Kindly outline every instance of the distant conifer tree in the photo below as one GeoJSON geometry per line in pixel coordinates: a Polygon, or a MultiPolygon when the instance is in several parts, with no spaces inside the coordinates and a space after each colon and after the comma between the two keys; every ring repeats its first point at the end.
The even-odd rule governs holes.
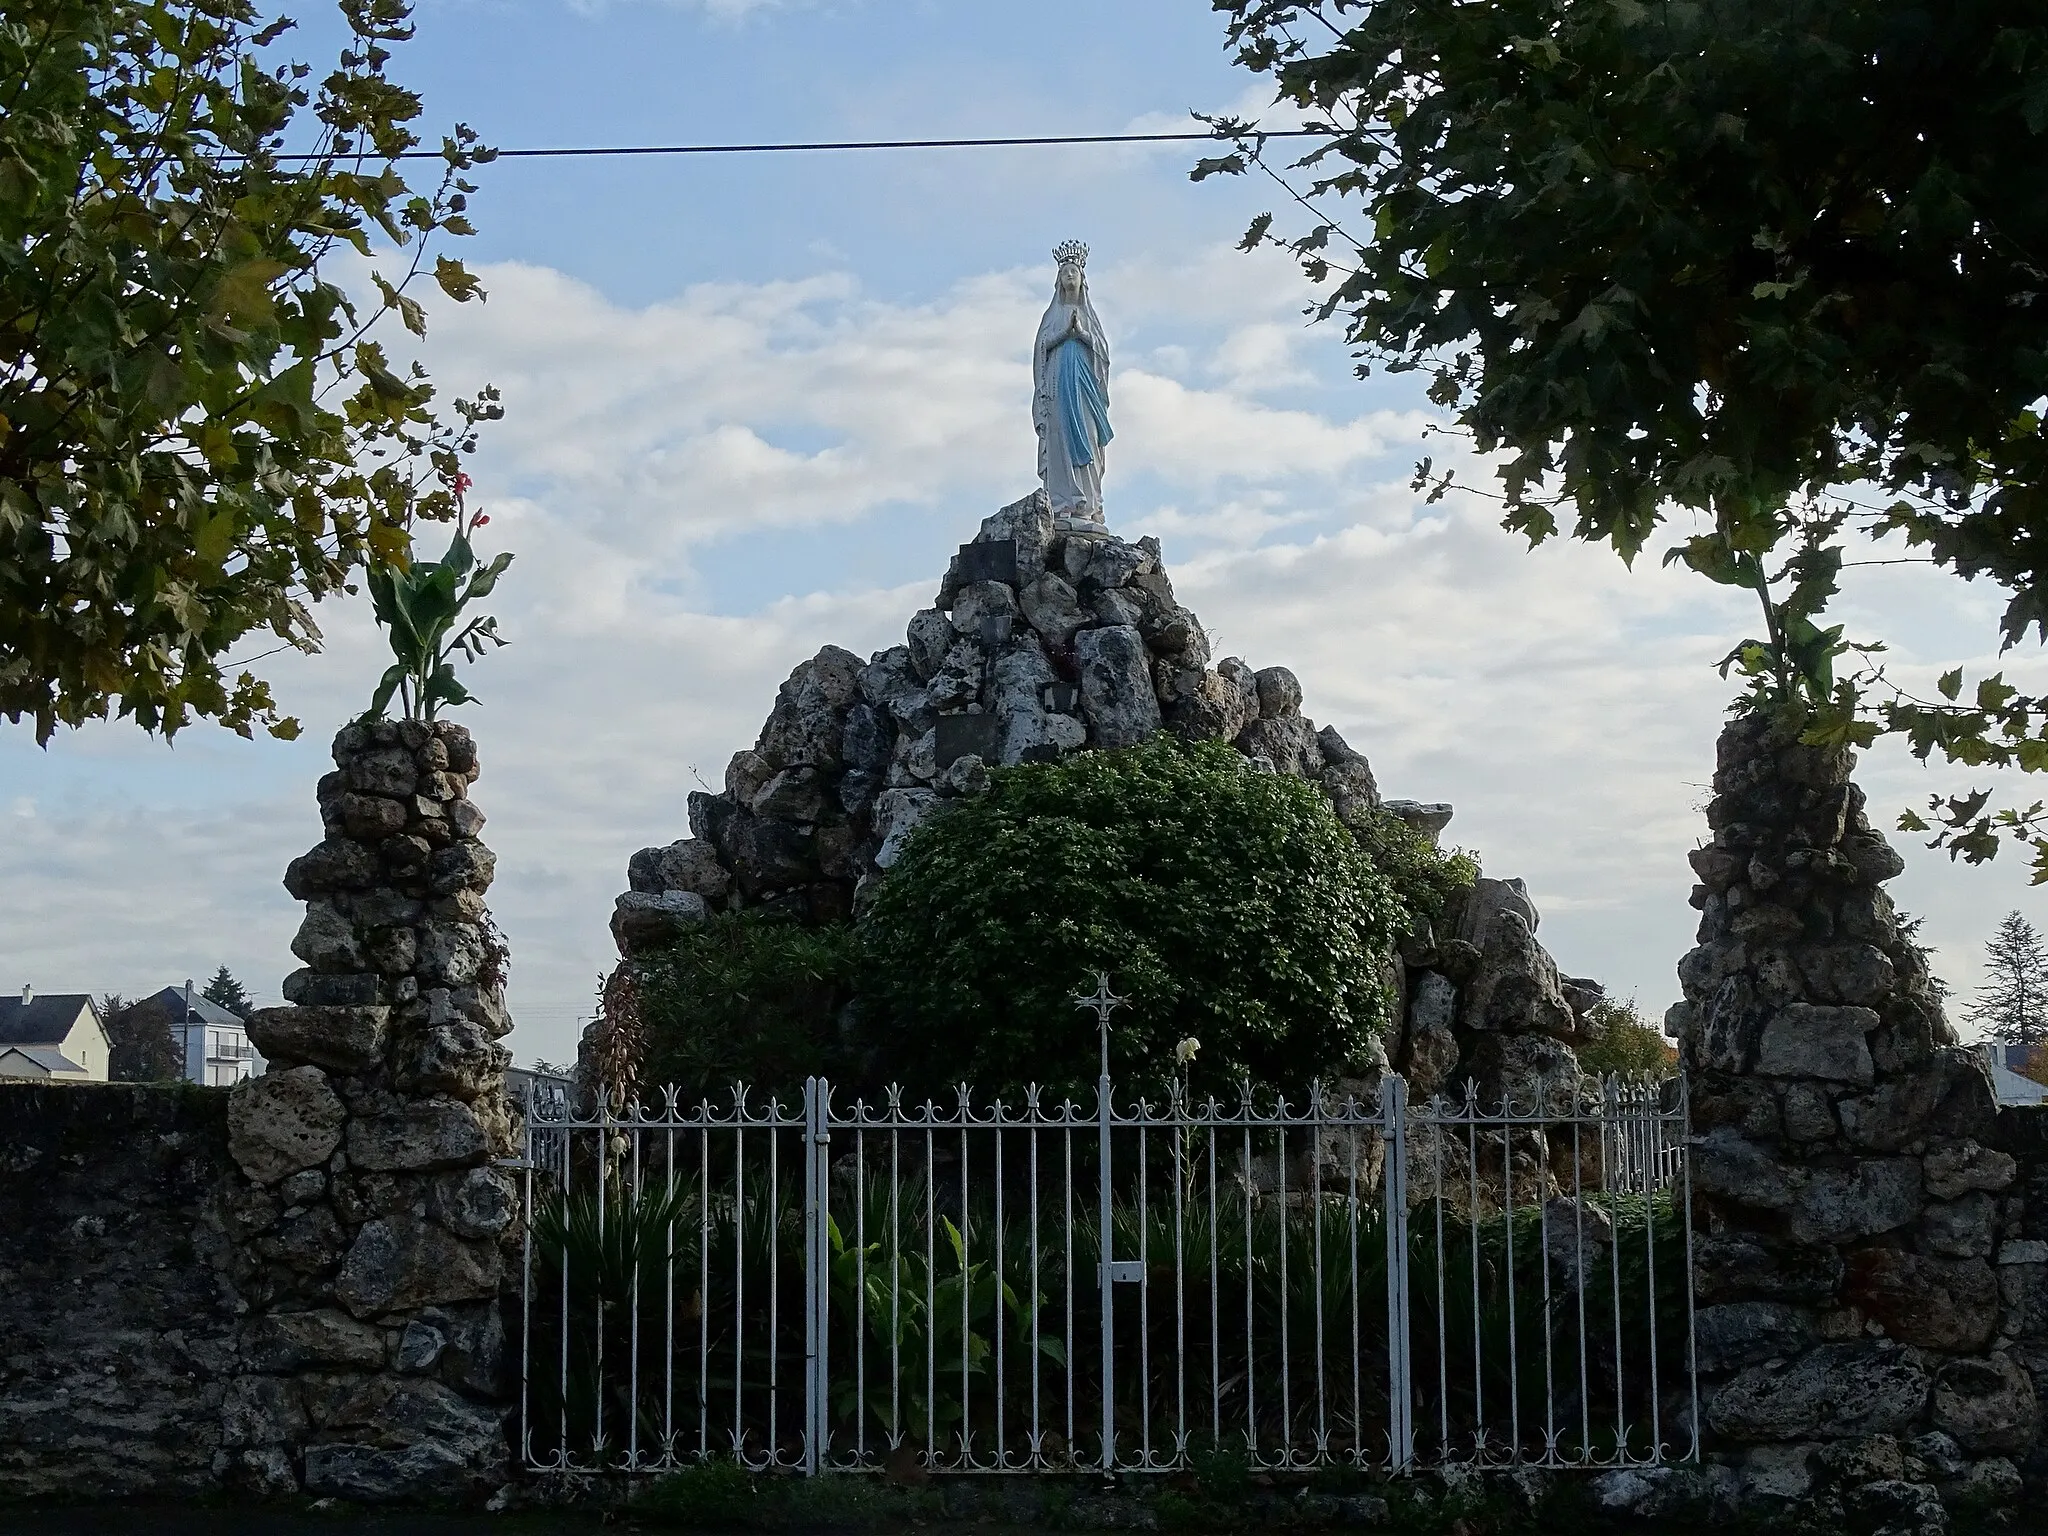
{"type": "Polygon", "coordinates": [[[241,984],[223,963],[200,993],[203,998],[245,1019],[252,1010],[252,1001],[241,984]]]}
{"type": "Polygon", "coordinates": [[[117,994],[106,994],[100,1001],[100,1012],[110,1041],[109,1076],[112,1081],[129,1082],[175,1081],[183,1076],[179,1043],[173,1032],[170,1012],[160,995],[131,1003],[117,994]]]}
{"type": "Polygon", "coordinates": [[[2048,1038],[2048,947],[2032,924],[2016,910],[2009,912],[1986,947],[1986,980],[1967,1012],[1970,1020],[1982,1024],[1994,1039],[2033,1046],[2048,1038]]]}

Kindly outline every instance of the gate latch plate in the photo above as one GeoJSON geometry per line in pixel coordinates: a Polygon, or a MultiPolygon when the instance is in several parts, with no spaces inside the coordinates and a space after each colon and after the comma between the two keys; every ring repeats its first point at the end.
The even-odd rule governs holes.
{"type": "Polygon", "coordinates": [[[1122,1283],[1141,1283],[1144,1278],[1144,1268],[1142,1260],[1129,1260],[1125,1261],[1111,1261],[1106,1265],[1108,1281],[1113,1284],[1122,1283]]]}

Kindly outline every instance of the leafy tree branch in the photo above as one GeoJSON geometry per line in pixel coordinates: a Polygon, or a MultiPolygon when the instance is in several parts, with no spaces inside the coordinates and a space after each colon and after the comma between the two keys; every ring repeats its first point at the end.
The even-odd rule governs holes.
{"type": "MultiPolygon", "coordinates": [[[[1932,12],[1888,0],[1734,0],[1713,6],[1437,0],[1214,0],[1237,58],[1325,131],[1298,160],[1275,166],[1256,122],[1214,120],[1234,148],[1195,166],[1194,177],[1264,172],[1308,225],[1291,233],[1262,213],[1244,241],[1287,249],[1316,290],[1309,314],[1343,324],[1359,373],[1425,371],[1429,397],[1496,469],[1504,525],[1536,543],[1568,532],[1634,560],[1678,516],[1701,528],[1669,557],[1758,597],[1764,629],[1722,662],[1748,682],[1742,706],[1805,710],[1812,739],[1867,741],[1896,733],[1916,752],[1984,768],[2048,769],[2048,703],[1991,678],[1994,707],[1912,701],[1822,613],[1860,539],[1902,537],[1914,558],[2004,589],[2003,646],[2048,634],[2048,26],[2009,8],[1975,3],[1932,12]],[[1333,244],[1357,253],[1352,267],[1330,260],[1333,244]]],[[[1960,859],[1990,858],[2003,834],[2033,844],[2038,879],[2048,879],[2048,829],[2037,810],[1991,811],[1989,793],[1907,819],[1960,859]]],[[[1416,479],[1435,499],[1452,486],[1424,460],[1416,479]]]]}
{"type": "Polygon", "coordinates": [[[492,155],[465,126],[444,137],[439,180],[415,192],[393,157],[418,145],[419,98],[389,76],[394,50],[413,34],[407,0],[341,0],[349,40],[319,81],[305,62],[274,63],[292,22],[264,16],[247,0],[37,0],[0,20],[0,709],[47,741],[57,728],[115,714],[167,735],[202,717],[243,733],[295,734],[259,675],[223,663],[251,632],[267,632],[282,648],[316,651],[322,637],[309,609],[371,562],[403,568],[416,522],[454,517],[453,484],[479,424],[500,414],[492,390],[440,414],[425,370],[390,358],[379,336],[392,318],[417,337],[426,319],[413,287],[427,279],[459,303],[482,295],[461,263],[433,249],[440,237],[468,235],[469,172],[492,155]],[[331,266],[343,253],[372,263],[365,303],[336,283],[331,266]]]}

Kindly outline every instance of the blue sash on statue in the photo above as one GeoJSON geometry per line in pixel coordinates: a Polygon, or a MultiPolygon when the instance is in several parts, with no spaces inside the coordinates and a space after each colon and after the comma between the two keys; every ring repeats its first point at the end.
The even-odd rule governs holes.
{"type": "Polygon", "coordinates": [[[1087,345],[1079,337],[1070,337],[1058,347],[1055,360],[1055,390],[1071,461],[1076,467],[1093,463],[1096,450],[1112,439],[1105,398],[1094,375],[1087,345]]]}

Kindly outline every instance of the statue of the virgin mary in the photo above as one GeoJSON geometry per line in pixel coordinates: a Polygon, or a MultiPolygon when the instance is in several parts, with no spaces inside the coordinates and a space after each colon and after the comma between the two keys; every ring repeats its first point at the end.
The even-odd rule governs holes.
{"type": "Polygon", "coordinates": [[[1109,349],[1088,294],[1084,267],[1089,248],[1077,241],[1066,241],[1053,252],[1058,263],[1054,296],[1038,328],[1033,357],[1033,418],[1038,437],[1039,472],[1057,522],[1101,527],[1104,520],[1101,489],[1105,447],[1113,435],[1108,418],[1109,349]]]}

